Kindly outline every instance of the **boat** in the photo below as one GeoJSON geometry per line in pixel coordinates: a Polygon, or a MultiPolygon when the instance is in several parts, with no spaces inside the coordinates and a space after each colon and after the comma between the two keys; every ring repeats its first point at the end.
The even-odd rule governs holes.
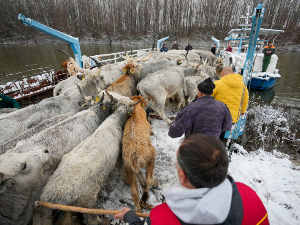
{"type": "MultiPolygon", "coordinates": [[[[243,81],[246,87],[251,89],[268,90],[272,88],[277,80],[281,77],[276,66],[278,59],[277,55],[273,54],[269,65],[266,72],[262,72],[262,67],[264,54],[262,52],[265,44],[273,37],[273,42],[279,34],[284,32],[283,30],[267,29],[261,28],[262,20],[264,16],[265,10],[263,7],[263,3],[259,3],[250,17],[250,8],[248,5],[247,15],[242,17],[246,23],[239,25],[243,27],[239,29],[233,29],[227,33],[229,34],[225,39],[226,45],[231,44],[232,48],[232,52],[228,52],[224,50],[219,51],[220,41],[213,37],[211,38],[217,45],[217,51],[220,57],[222,57],[224,66],[231,66],[235,73],[243,75],[243,81]],[[260,39],[259,36],[269,37],[269,39],[260,39]],[[251,19],[251,23],[249,23],[249,19],[251,19]]],[[[224,138],[227,138],[226,148],[230,146],[229,152],[229,158],[231,157],[232,151],[232,145],[230,145],[231,140],[235,140],[242,135],[246,124],[247,112],[242,116],[240,110],[238,121],[232,126],[231,131],[226,131],[224,138]]],[[[244,88],[242,95],[243,97],[246,88],[244,88]]],[[[241,110],[242,100],[241,98],[240,108],[241,110]]]]}
{"type": "Polygon", "coordinates": [[[40,66],[42,65],[34,65],[26,66],[22,72],[3,74],[7,77],[19,77],[12,81],[2,85],[0,85],[0,94],[3,94],[15,99],[23,107],[39,102],[44,99],[53,96],[52,92],[55,86],[61,81],[68,78],[67,71],[61,71],[55,72],[54,68],[50,65],[40,66]]]}
{"type": "MultiPolygon", "coordinates": [[[[262,68],[264,55],[262,52],[264,48],[264,46],[268,45],[269,40],[272,40],[274,42],[278,35],[285,32],[283,30],[269,29],[260,28],[259,33],[260,37],[269,38],[267,39],[260,39],[257,35],[257,42],[255,47],[255,51],[252,68],[251,75],[248,81],[248,85],[251,89],[262,90],[267,90],[273,87],[277,81],[281,76],[278,69],[276,69],[278,58],[276,54],[272,55],[270,63],[267,68],[266,72],[262,72],[262,68]]],[[[233,66],[235,73],[238,73],[242,75],[246,65],[245,65],[247,53],[249,49],[250,36],[256,34],[251,34],[251,29],[252,23],[249,23],[250,15],[250,6],[248,6],[246,16],[240,17],[246,21],[242,24],[239,25],[243,28],[233,29],[228,32],[228,36],[224,40],[226,44],[226,48],[230,44],[232,48],[232,52],[228,52],[224,49],[220,51],[220,55],[223,59],[224,63],[224,66],[233,66]]],[[[213,37],[212,40],[216,42],[218,49],[221,42],[213,37]]]]}

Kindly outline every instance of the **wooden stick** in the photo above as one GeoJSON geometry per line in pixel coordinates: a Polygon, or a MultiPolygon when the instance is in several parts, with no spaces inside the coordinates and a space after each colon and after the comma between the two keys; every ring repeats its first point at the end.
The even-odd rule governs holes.
{"type": "MultiPolygon", "coordinates": [[[[118,214],[124,212],[122,211],[114,210],[96,209],[81,208],[81,207],[70,206],[57,204],[54,204],[47,202],[36,201],[35,204],[36,207],[44,207],[46,208],[59,210],[66,211],[76,212],[90,214],[111,214],[113,215],[118,214]]],[[[136,214],[140,217],[141,217],[145,218],[149,216],[149,214],[139,213],[136,212],[136,214]]]]}

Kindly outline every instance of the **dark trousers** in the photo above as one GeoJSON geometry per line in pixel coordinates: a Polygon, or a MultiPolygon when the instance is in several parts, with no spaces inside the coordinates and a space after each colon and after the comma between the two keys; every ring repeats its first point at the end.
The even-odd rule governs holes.
{"type": "Polygon", "coordinates": [[[224,144],[226,147],[226,143],[227,139],[224,138],[226,131],[224,131],[220,134],[219,138],[224,144]]]}
{"type": "Polygon", "coordinates": [[[263,61],[262,72],[266,72],[266,71],[271,60],[271,55],[264,55],[263,61]]]}

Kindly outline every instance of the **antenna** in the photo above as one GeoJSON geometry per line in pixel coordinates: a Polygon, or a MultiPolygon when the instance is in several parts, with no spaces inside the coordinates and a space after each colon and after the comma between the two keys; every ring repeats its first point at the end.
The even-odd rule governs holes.
{"type": "Polygon", "coordinates": [[[247,7],[247,11],[246,16],[241,16],[240,18],[245,20],[244,25],[243,23],[238,26],[240,26],[246,29],[246,28],[251,27],[251,21],[249,24],[249,19],[251,19],[251,14],[250,10],[251,6],[248,5],[247,7]]]}

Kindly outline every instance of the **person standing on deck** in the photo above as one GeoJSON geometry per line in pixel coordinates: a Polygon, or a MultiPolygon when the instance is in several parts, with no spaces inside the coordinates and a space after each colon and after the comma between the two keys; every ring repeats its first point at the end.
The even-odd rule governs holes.
{"type": "Polygon", "coordinates": [[[202,82],[198,86],[198,98],[192,102],[179,112],[175,120],[171,123],[168,134],[171,138],[175,138],[180,137],[184,134],[186,136],[192,133],[200,133],[213,136],[219,138],[220,134],[224,131],[230,131],[232,124],[232,120],[230,112],[227,106],[223,103],[214,99],[211,95],[215,86],[211,78],[208,78],[202,82]]]}
{"type": "Polygon", "coordinates": [[[225,50],[225,51],[230,52],[232,52],[232,48],[230,44],[228,44],[228,46],[225,50]]]}
{"type": "Polygon", "coordinates": [[[261,200],[254,190],[248,186],[239,182],[235,182],[231,176],[227,175],[229,162],[227,152],[221,141],[211,136],[206,136],[202,134],[194,133],[185,138],[176,153],[176,169],[180,184],[175,185],[165,192],[164,195],[166,202],[155,207],[151,211],[149,216],[142,221],[134,211],[126,207],[123,208],[123,212],[113,216],[122,220],[128,225],[200,225],[205,224],[218,225],[254,225],[258,224],[263,225],[269,225],[268,214],[261,200]]]}
{"type": "Polygon", "coordinates": [[[264,48],[263,50],[264,56],[263,61],[262,72],[266,72],[266,71],[271,60],[271,56],[276,52],[275,48],[272,43],[273,42],[269,42],[269,45],[264,48]]]}
{"type": "Polygon", "coordinates": [[[168,49],[165,45],[164,43],[160,50],[160,52],[167,52],[168,50],[168,49]]]}
{"type": "Polygon", "coordinates": [[[177,50],[178,50],[178,45],[176,41],[175,41],[173,45],[172,44],[172,49],[177,50]]]}
{"type": "Polygon", "coordinates": [[[187,51],[189,51],[193,49],[193,48],[189,42],[185,49],[187,51]]]}
{"type": "Polygon", "coordinates": [[[21,109],[21,107],[18,102],[14,99],[5,95],[1,94],[0,95],[0,108],[17,108],[21,109]]]}
{"type": "Polygon", "coordinates": [[[216,54],[216,50],[217,46],[215,43],[214,45],[211,49],[211,52],[215,55],[216,54]]]}

